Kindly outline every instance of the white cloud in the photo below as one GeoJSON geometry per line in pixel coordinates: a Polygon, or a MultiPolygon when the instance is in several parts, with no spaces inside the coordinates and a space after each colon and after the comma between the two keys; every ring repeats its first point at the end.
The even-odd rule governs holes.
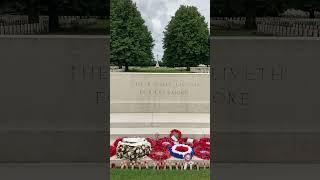
{"type": "Polygon", "coordinates": [[[197,7],[199,12],[204,16],[209,26],[210,26],[209,19],[210,21],[210,0],[132,0],[136,3],[139,10],[148,27],[148,29],[152,32],[152,36],[155,41],[155,45],[153,51],[155,59],[159,55],[159,59],[161,59],[163,55],[162,41],[163,37],[163,32],[166,26],[178,8],[182,5],[191,5],[197,7]]]}

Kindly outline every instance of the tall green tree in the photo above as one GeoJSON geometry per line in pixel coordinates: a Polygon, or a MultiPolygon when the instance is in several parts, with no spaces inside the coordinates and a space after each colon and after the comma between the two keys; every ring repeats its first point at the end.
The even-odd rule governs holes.
{"type": "Polygon", "coordinates": [[[182,66],[187,67],[187,70],[190,71],[190,66],[202,64],[209,64],[209,32],[208,25],[205,21],[205,18],[199,13],[197,8],[193,6],[188,6],[182,5],[176,12],[165,29],[163,43],[164,53],[163,60],[165,65],[173,67],[176,66],[182,66]]]}
{"type": "Polygon", "coordinates": [[[280,15],[288,6],[288,2],[291,1],[297,1],[295,0],[239,0],[235,1],[229,0],[215,0],[214,4],[211,7],[211,12],[213,17],[235,17],[239,16],[246,17],[245,28],[246,29],[256,29],[256,17],[271,16],[275,17],[280,15]]]}
{"type": "Polygon", "coordinates": [[[315,18],[315,11],[319,11],[320,9],[320,1],[318,0],[286,0],[289,2],[287,2],[289,7],[302,10],[302,11],[306,11],[309,12],[309,18],[315,18]]]}
{"type": "Polygon", "coordinates": [[[125,66],[125,71],[129,71],[128,66],[132,65],[136,66],[140,66],[149,65],[152,61],[154,59],[152,51],[153,45],[154,47],[153,41],[154,42],[150,32],[145,24],[145,22],[137,8],[136,4],[131,1],[133,0],[111,0],[111,16],[110,20],[111,30],[111,63],[116,64],[120,66],[125,66]]]}

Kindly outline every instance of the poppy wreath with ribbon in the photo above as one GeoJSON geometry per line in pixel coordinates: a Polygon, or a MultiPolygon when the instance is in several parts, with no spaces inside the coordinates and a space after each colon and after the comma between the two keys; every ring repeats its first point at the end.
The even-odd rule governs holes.
{"type": "Polygon", "coordinates": [[[156,161],[163,161],[170,158],[171,156],[170,151],[169,153],[168,149],[162,148],[158,146],[154,147],[156,148],[153,148],[151,152],[148,156],[149,157],[153,160],[156,161]]]}
{"type": "Polygon", "coordinates": [[[167,137],[163,137],[163,138],[158,139],[156,143],[158,145],[156,145],[157,147],[162,148],[166,150],[167,150],[167,148],[174,145],[174,143],[172,139],[167,137]]]}
{"type": "Polygon", "coordinates": [[[210,146],[198,146],[193,149],[195,154],[195,156],[196,156],[201,159],[208,160],[210,160],[210,146]]]}
{"type": "Polygon", "coordinates": [[[170,137],[171,139],[173,135],[177,140],[181,139],[182,135],[181,131],[177,129],[174,129],[170,131],[170,137]]]}
{"type": "Polygon", "coordinates": [[[184,158],[186,154],[190,154],[192,156],[194,155],[194,151],[193,151],[192,147],[189,146],[184,144],[176,144],[176,145],[169,147],[170,154],[174,157],[180,159],[184,159],[184,158]]]}

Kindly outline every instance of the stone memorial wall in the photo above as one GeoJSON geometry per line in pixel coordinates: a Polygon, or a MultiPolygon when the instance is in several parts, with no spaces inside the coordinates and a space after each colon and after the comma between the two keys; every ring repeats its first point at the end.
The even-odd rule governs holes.
{"type": "Polygon", "coordinates": [[[209,73],[130,73],[118,73],[111,73],[110,86],[110,97],[111,113],[130,113],[134,112],[145,113],[154,113],[159,112],[168,113],[172,112],[183,113],[208,113],[210,105],[209,97],[210,93],[210,78],[209,73]]]}

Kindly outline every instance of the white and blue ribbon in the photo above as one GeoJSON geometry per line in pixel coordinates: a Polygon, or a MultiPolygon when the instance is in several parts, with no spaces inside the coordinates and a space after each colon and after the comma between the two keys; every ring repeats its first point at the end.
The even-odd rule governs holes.
{"type": "Polygon", "coordinates": [[[184,159],[185,155],[189,153],[190,154],[193,156],[194,155],[194,151],[193,151],[192,147],[189,146],[184,144],[178,144],[174,145],[170,147],[169,148],[170,154],[174,157],[180,159],[184,159]],[[176,148],[179,146],[187,147],[189,149],[185,152],[181,152],[176,150],[176,148]]]}

